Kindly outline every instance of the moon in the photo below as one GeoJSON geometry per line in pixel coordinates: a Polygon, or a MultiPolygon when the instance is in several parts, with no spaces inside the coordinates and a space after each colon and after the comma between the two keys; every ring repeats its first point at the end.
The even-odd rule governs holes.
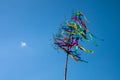
{"type": "Polygon", "coordinates": [[[21,47],[26,47],[27,46],[26,42],[21,41],[23,42],[21,42],[21,47]]]}

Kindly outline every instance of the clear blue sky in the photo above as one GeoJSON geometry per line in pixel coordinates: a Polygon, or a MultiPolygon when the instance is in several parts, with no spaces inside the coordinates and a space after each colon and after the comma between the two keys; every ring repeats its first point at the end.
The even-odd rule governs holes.
{"type": "Polygon", "coordinates": [[[64,67],[65,63],[65,56],[64,52],[59,50],[59,53],[51,47],[52,42],[50,39],[52,38],[52,34],[56,32],[60,24],[65,21],[65,16],[70,19],[70,14],[71,16],[73,10],[82,10],[87,17],[90,21],[90,25],[87,25],[90,30],[97,36],[104,39],[105,40],[104,42],[98,41],[99,47],[94,47],[93,45],[85,44],[86,46],[87,47],[92,49],[96,52],[92,55],[86,54],[85,59],[89,61],[89,64],[76,62],[69,57],[68,74],[67,80],[120,80],[119,73],[120,75],[120,30],[120,5],[119,7],[120,1],[118,0],[0,0],[0,80],[63,80],[64,67]],[[21,47],[20,43],[21,41],[25,41],[27,43],[27,47],[21,47]]]}

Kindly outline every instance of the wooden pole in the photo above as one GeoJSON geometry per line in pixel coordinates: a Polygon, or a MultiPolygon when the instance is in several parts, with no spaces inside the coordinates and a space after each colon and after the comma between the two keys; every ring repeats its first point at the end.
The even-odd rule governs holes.
{"type": "Polygon", "coordinates": [[[68,79],[67,78],[67,72],[68,60],[68,56],[69,54],[67,52],[66,59],[64,72],[64,80],[68,79]]]}

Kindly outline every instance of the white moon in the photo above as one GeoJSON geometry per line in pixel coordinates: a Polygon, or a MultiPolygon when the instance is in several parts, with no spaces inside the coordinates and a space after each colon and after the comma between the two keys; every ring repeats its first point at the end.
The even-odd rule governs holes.
{"type": "Polygon", "coordinates": [[[21,47],[23,47],[27,46],[26,42],[21,42],[21,47]]]}

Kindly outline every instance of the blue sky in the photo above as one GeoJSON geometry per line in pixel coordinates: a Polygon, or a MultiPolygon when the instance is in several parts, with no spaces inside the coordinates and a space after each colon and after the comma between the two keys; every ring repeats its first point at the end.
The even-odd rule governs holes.
{"type": "Polygon", "coordinates": [[[71,16],[73,9],[74,11],[78,10],[82,10],[86,16],[90,21],[90,24],[87,25],[90,30],[97,36],[104,39],[106,41],[100,41],[96,40],[99,45],[99,47],[94,47],[93,45],[85,44],[85,46],[94,50],[96,52],[92,55],[91,55],[84,53],[85,55],[85,59],[89,61],[89,63],[88,64],[84,63],[76,62],[69,57],[68,72],[67,80],[120,80],[119,73],[120,75],[120,51],[119,47],[120,41],[120,35],[119,37],[120,31],[119,32],[120,26],[119,22],[120,14],[120,7],[119,5],[120,1],[118,0],[0,0],[0,80],[63,80],[65,60],[65,55],[63,51],[59,50],[59,53],[51,47],[52,41],[50,40],[52,37],[53,33],[56,33],[58,28],[60,24],[64,22],[66,18],[70,19],[70,14],[71,16]],[[28,45],[25,47],[21,47],[21,41],[25,41],[28,45]]]}

